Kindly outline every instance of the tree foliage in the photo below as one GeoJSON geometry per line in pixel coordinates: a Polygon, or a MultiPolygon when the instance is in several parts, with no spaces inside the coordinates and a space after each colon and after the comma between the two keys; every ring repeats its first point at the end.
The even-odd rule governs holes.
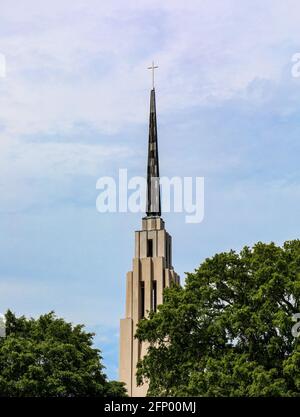
{"type": "Polygon", "coordinates": [[[55,316],[53,312],[41,316],[37,319],[27,319],[23,316],[18,318],[10,310],[6,314],[6,338],[0,338],[0,396],[24,397],[28,396],[35,397],[43,396],[62,397],[87,396],[121,396],[126,394],[123,384],[114,381],[108,382],[104,373],[99,350],[92,347],[93,339],[93,334],[84,331],[82,324],[74,326],[55,316]]]}
{"type": "Polygon", "coordinates": [[[140,322],[136,336],[141,340],[150,342],[148,353],[138,365],[138,383],[142,382],[143,378],[151,380],[148,395],[187,396],[300,396],[300,338],[293,337],[291,330],[294,325],[293,315],[300,312],[300,240],[285,242],[283,248],[272,244],[257,243],[253,248],[245,247],[239,254],[233,251],[218,254],[211,258],[205,260],[195,272],[187,274],[185,288],[174,286],[164,291],[164,304],[158,307],[158,311],[140,322]]]}

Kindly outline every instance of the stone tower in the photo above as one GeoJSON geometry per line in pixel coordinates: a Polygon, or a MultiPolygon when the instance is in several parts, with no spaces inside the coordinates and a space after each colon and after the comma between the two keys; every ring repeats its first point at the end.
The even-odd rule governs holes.
{"type": "Polygon", "coordinates": [[[147,192],[146,217],[142,218],[142,229],[135,232],[135,252],[132,270],[126,274],[126,307],[125,318],[120,320],[120,363],[119,368],[120,380],[126,383],[129,396],[133,397],[146,395],[148,387],[146,383],[138,387],[136,383],[136,366],[138,361],[147,351],[147,343],[141,343],[134,337],[139,320],[146,316],[149,311],[156,310],[157,306],[163,303],[163,290],[170,285],[172,281],[179,284],[179,277],[174,270],[172,264],[172,238],[165,229],[165,225],[161,215],[161,203],[159,181],[159,164],[157,140],[157,132],[155,90],[153,87],[150,96],[149,143],[148,147],[147,192]]]}

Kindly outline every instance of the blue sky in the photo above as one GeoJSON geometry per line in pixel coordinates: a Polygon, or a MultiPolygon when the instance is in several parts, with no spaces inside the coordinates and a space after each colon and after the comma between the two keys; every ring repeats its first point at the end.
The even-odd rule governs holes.
{"type": "Polygon", "coordinates": [[[7,76],[0,81],[0,312],[10,308],[18,314],[34,316],[53,310],[73,323],[85,323],[89,329],[96,331],[95,343],[102,348],[108,375],[116,379],[118,363],[118,323],[124,312],[126,270],[130,270],[133,253],[134,231],[140,227],[140,214],[101,214],[96,211],[96,180],[103,175],[117,176],[119,168],[127,168],[130,175],[144,175],[146,170],[147,134],[150,76],[146,69],[153,60],[159,64],[156,79],[161,174],[167,176],[205,176],[205,218],[201,224],[185,224],[184,215],[172,213],[165,216],[167,228],[173,237],[173,264],[181,276],[197,267],[204,258],[217,252],[240,248],[260,240],[280,243],[299,237],[300,178],[299,174],[300,100],[300,78],[291,77],[292,55],[300,51],[299,2],[295,0],[279,1],[275,0],[145,1],[54,0],[50,2],[1,0],[0,23],[0,52],[6,56],[7,76]]]}

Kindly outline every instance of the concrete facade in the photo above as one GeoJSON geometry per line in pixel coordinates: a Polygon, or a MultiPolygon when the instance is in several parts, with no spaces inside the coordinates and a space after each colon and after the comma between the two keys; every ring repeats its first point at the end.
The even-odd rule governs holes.
{"type": "Polygon", "coordinates": [[[169,287],[172,282],[179,284],[180,280],[172,265],[172,241],[171,237],[165,229],[164,222],[160,216],[151,216],[142,219],[142,229],[135,232],[135,252],[132,271],[128,272],[126,278],[126,303],[125,318],[120,320],[120,381],[125,381],[129,396],[135,397],[142,396],[146,396],[148,387],[146,382],[141,386],[136,386],[136,369],[137,363],[147,351],[147,343],[140,343],[134,336],[139,321],[151,311],[156,310],[157,306],[163,303],[163,291],[165,287],[169,287]]]}

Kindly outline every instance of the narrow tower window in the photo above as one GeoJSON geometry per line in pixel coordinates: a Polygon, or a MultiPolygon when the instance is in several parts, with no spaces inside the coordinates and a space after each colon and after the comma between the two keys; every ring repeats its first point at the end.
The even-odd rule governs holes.
{"type": "Polygon", "coordinates": [[[169,244],[169,240],[167,240],[166,243],[166,257],[167,267],[171,266],[170,265],[169,258],[169,248],[170,250],[169,244]]]}
{"type": "Polygon", "coordinates": [[[145,290],[144,281],[141,281],[140,284],[140,288],[141,304],[141,308],[140,315],[141,313],[141,318],[144,318],[145,316],[145,290]]]}
{"type": "Polygon", "coordinates": [[[169,267],[173,266],[172,265],[172,262],[171,255],[172,257],[171,252],[171,240],[169,237],[168,244],[168,259],[169,267]]]}
{"type": "Polygon", "coordinates": [[[152,283],[152,309],[155,313],[157,306],[157,282],[154,280],[152,283]]]}
{"type": "Polygon", "coordinates": [[[148,239],[147,244],[147,257],[153,257],[153,239],[148,239]]]}

